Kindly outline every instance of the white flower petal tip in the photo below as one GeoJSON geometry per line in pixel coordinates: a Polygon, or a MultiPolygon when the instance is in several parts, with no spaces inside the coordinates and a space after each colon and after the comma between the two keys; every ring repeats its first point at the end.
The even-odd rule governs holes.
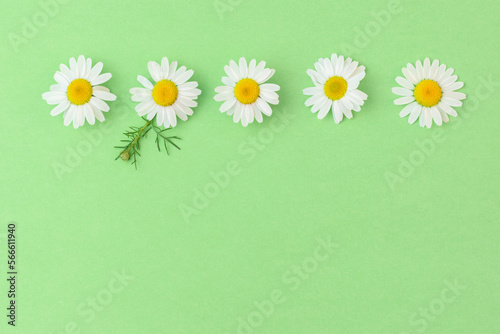
{"type": "Polygon", "coordinates": [[[116,100],[116,95],[110,93],[109,89],[100,85],[105,83],[112,77],[111,73],[100,74],[104,65],[100,62],[92,66],[92,60],[81,55],[78,58],[69,58],[69,67],[64,64],[60,64],[59,71],[55,71],[54,78],[57,84],[50,86],[50,91],[42,94],[42,98],[50,105],[56,105],[50,112],[50,115],[56,116],[62,113],[65,127],[71,125],[76,129],[87,122],[91,125],[95,124],[96,119],[101,122],[105,120],[101,112],[109,112],[109,106],[103,101],[112,101],[116,100]]]}
{"type": "Polygon", "coordinates": [[[365,67],[361,66],[350,58],[346,58],[342,55],[332,54],[331,58],[320,58],[314,65],[315,70],[309,69],[306,72],[310,77],[314,85],[303,90],[303,94],[310,97],[305,102],[305,106],[310,107],[312,112],[317,114],[318,119],[323,119],[331,111],[335,123],[339,124],[345,117],[349,119],[353,117],[352,111],[358,112],[364,104],[368,97],[365,93],[358,89],[359,84],[365,76],[365,67]]]}
{"type": "Polygon", "coordinates": [[[198,87],[198,83],[194,81],[188,81],[195,72],[192,70],[188,70],[184,65],[178,68],[176,61],[169,62],[168,57],[163,57],[160,63],[153,61],[147,63],[148,71],[153,81],[151,81],[142,75],[138,75],[137,79],[142,86],[129,89],[132,102],[139,102],[135,108],[139,117],[145,117],[149,120],[155,119],[157,126],[163,126],[166,128],[174,127],[178,124],[177,119],[178,118],[185,122],[193,113],[192,108],[197,107],[197,100],[202,91],[198,87]]]}
{"type": "Polygon", "coordinates": [[[233,118],[233,123],[240,123],[245,127],[254,122],[263,123],[263,115],[268,116],[272,116],[272,109],[270,105],[279,105],[279,97],[277,93],[280,89],[279,85],[267,82],[275,73],[274,69],[265,68],[266,62],[262,61],[258,63],[254,58],[248,62],[242,56],[237,62],[232,60],[224,68],[226,76],[221,78],[224,86],[220,86],[215,89],[214,101],[223,102],[219,109],[221,113],[226,113],[233,118]]]}
{"type": "Polygon", "coordinates": [[[429,57],[422,62],[418,60],[415,65],[409,63],[402,69],[403,77],[397,77],[396,82],[402,87],[394,87],[391,91],[399,97],[393,102],[397,105],[405,105],[399,114],[401,118],[409,116],[408,121],[411,125],[418,120],[421,127],[431,128],[433,123],[440,127],[443,123],[449,122],[449,116],[457,117],[457,113],[453,108],[462,106],[462,100],[466,99],[466,94],[456,91],[464,86],[463,82],[457,82],[458,76],[453,75],[454,70],[436,60],[431,61],[429,57]]]}

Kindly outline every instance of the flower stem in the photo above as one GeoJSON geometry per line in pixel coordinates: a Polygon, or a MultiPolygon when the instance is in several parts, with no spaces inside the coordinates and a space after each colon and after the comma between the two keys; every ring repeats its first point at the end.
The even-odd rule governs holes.
{"type": "Polygon", "coordinates": [[[154,120],[150,120],[145,123],[137,132],[137,134],[134,138],[120,154],[119,157],[124,161],[128,161],[130,158],[130,151],[135,148],[141,138],[149,131],[151,127],[150,127],[154,120]]]}

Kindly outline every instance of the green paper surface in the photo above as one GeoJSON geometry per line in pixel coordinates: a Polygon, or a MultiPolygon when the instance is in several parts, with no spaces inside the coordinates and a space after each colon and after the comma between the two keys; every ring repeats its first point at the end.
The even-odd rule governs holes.
{"type": "Polygon", "coordinates": [[[170,1],[24,0],[4,2],[1,12],[0,78],[1,106],[0,211],[1,333],[57,334],[66,333],[395,333],[498,333],[500,314],[499,144],[499,1],[371,0],[303,1],[265,0],[170,1]],[[158,153],[152,135],[143,141],[138,170],[114,157],[127,126],[144,124],[136,114],[128,90],[138,86],[137,75],[149,76],[146,62],[165,56],[193,69],[202,92],[193,116],[170,132],[182,138],[180,151],[158,153]],[[448,124],[425,129],[401,119],[391,90],[403,67],[427,56],[454,68],[468,98],[448,124]],[[81,54],[104,63],[104,71],[114,75],[106,85],[118,96],[102,124],[80,128],[64,127],[62,115],[53,118],[41,94],[48,91],[58,66],[81,54]],[[273,116],[244,128],[218,110],[221,104],[212,100],[227,63],[242,56],[264,61],[277,72],[270,82],[280,85],[280,105],[273,108],[273,116]],[[328,57],[334,52],[352,57],[368,68],[359,88],[368,94],[368,100],[354,118],[335,125],[331,113],[321,121],[304,104],[303,89],[313,85],[306,72],[321,57],[328,57]],[[16,327],[8,326],[7,231],[10,221],[16,224],[16,327]]]}

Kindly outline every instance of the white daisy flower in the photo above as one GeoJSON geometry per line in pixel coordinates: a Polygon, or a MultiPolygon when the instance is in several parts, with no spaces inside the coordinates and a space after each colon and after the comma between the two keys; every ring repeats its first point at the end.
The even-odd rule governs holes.
{"type": "Polygon", "coordinates": [[[75,129],[85,124],[85,118],[89,124],[93,125],[96,119],[102,122],[105,120],[103,113],[109,111],[109,107],[105,101],[112,101],[116,100],[116,96],[110,93],[109,89],[100,85],[108,81],[113,76],[109,73],[100,74],[104,65],[100,61],[92,68],[92,60],[81,55],[76,59],[70,57],[69,64],[69,68],[63,64],[60,65],[60,70],[54,74],[54,78],[57,84],[51,86],[50,91],[42,94],[42,98],[50,105],[57,105],[50,113],[53,117],[63,112],[64,124],[66,127],[72,122],[75,129]]]}
{"type": "Polygon", "coordinates": [[[224,69],[228,77],[222,77],[222,82],[226,85],[217,87],[214,92],[219,93],[213,98],[217,101],[224,101],[220,108],[220,112],[224,112],[233,117],[234,123],[241,122],[244,127],[256,120],[259,124],[263,122],[263,113],[267,116],[272,116],[272,110],[269,104],[276,105],[279,103],[279,97],[277,93],[281,87],[275,84],[266,83],[275,73],[274,69],[265,68],[266,62],[262,61],[257,65],[256,59],[252,59],[248,64],[243,56],[239,61],[239,66],[233,59],[224,69]]]}
{"type": "Polygon", "coordinates": [[[140,75],[136,76],[138,80],[145,88],[132,88],[128,91],[132,94],[131,100],[135,102],[141,102],[134,108],[140,117],[145,116],[149,122],[155,117],[158,126],[163,126],[166,128],[177,126],[177,117],[185,122],[193,112],[192,108],[198,106],[196,100],[201,93],[201,90],[196,88],[199,84],[194,81],[188,81],[194,73],[194,70],[189,70],[184,66],[177,68],[178,62],[174,61],[170,63],[167,57],[162,57],[161,65],[153,61],[148,62],[148,67],[150,75],[154,82],[154,85],[146,78],[140,75]]]}
{"type": "Polygon", "coordinates": [[[368,95],[357,89],[361,81],[365,76],[365,66],[358,66],[358,62],[354,61],[350,58],[344,59],[343,55],[332,54],[330,59],[326,58],[320,59],[314,64],[315,70],[307,69],[307,73],[311,78],[315,87],[306,88],[302,91],[306,96],[311,96],[305,103],[306,106],[312,106],[311,110],[314,114],[319,111],[317,118],[322,119],[332,110],[334,120],[336,124],[341,122],[344,115],[350,119],[353,117],[352,110],[359,112],[368,95]]]}
{"type": "Polygon", "coordinates": [[[466,98],[466,94],[456,91],[464,86],[463,82],[457,82],[458,76],[452,75],[455,69],[451,68],[447,69],[446,65],[439,64],[439,60],[434,60],[431,65],[430,58],[425,58],[423,65],[420,60],[416,62],[416,67],[411,64],[402,69],[404,77],[397,77],[395,81],[403,87],[394,87],[392,90],[394,94],[402,96],[393,102],[397,105],[406,105],[400,113],[400,117],[405,117],[410,114],[408,122],[412,125],[419,117],[419,122],[420,126],[430,128],[433,121],[439,126],[449,121],[449,115],[456,117],[458,113],[452,108],[462,106],[461,100],[466,98]]]}

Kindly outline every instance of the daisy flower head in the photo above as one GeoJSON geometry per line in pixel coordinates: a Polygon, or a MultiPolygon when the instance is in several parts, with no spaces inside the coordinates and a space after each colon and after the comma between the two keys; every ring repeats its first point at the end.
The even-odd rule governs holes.
{"type": "Polygon", "coordinates": [[[199,104],[195,101],[202,92],[198,87],[198,83],[194,81],[188,81],[195,72],[189,68],[189,70],[184,66],[178,67],[177,60],[170,63],[167,57],[163,57],[160,64],[154,61],[148,62],[148,69],[154,84],[148,79],[141,75],[137,75],[137,79],[144,87],[132,88],[128,91],[132,94],[131,100],[140,103],[134,108],[139,116],[145,116],[149,122],[156,117],[156,124],[167,128],[177,126],[177,118],[186,121],[193,113],[192,109],[199,104]]]}
{"type": "Polygon", "coordinates": [[[400,112],[400,117],[405,117],[409,115],[408,123],[413,124],[418,118],[420,126],[430,128],[433,122],[439,126],[449,121],[449,116],[457,117],[457,113],[453,107],[458,107],[462,106],[461,100],[466,98],[466,94],[456,91],[464,86],[463,82],[457,82],[458,77],[453,75],[454,69],[448,67],[444,64],[440,64],[439,60],[434,60],[431,65],[430,58],[426,58],[423,63],[420,60],[416,62],[416,66],[410,63],[402,69],[404,77],[397,77],[396,82],[402,87],[396,87],[392,89],[393,93],[402,96],[393,102],[397,105],[406,105],[400,112]]]}
{"type": "Polygon", "coordinates": [[[314,64],[315,70],[309,69],[307,73],[313,81],[314,87],[310,87],[303,90],[304,95],[311,96],[304,104],[308,107],[312,106],[311,111],[314,113],[318,112],[317,119],[323,119],[332,109],[333,119],[336,124],[340,123],[343,119],[344,115],[350,119],[353,117],[352,111],[360,111],[362,106],[367,98],[367,95],[358,89],[359,84],[365,76],[365,67],[361,66],[350,58],[344,59],[343,55],[332,54],[331,58],[321,58],[314,64]]]}
{"type": "Polygon", "coordinates": [[[50,105],[58,105],[49,113],[53,116],[63,113],[64,123],[65,127],[72,123],[75,129],[85,124],[85,119],[91,125],[95,124],[95,118],[101,122],[105,120],[103,113],[109,111],[109,107],[105,101],[112,101],[116,100],[116,96],[110,93],[109,89],[101,85],[109,80],[113,76],[109,73],[101,74],[103,63],[99,62],[92,67],[92,59],[80,55],[77,60],[70,58],[69,63],[69,67],[64,64],[60,64],[60,71],[56,71],[54,78],[57,84],[50,86],[50,91],[42,94],[42,98],[50,105]]]}
{"type": "Polygon", "coordinates": [[[224,102],[220,108],[220,112],[233,116],[234,123],[241,122],[244,127],[256,120],[259,124],[263,122],[263,118],[262,114],[269,116],[273,115],[270,105],[279,105],[279,97],[276,92],[280,90],[280,86],[270,83],[266,83],[275,73],[274,69],[265,68],[266,62],[262,61],[258,63],[253,58],[248,64],[244,57],[241,57],[238,65],[233,59],[224,68],[226,75],[222,80],[225,86],[220,86],[215,89],[216,94],[214,98],[217,101],[224,102]]]}

